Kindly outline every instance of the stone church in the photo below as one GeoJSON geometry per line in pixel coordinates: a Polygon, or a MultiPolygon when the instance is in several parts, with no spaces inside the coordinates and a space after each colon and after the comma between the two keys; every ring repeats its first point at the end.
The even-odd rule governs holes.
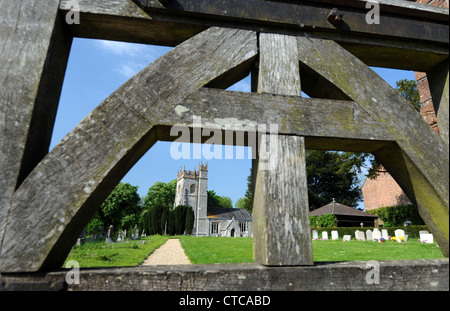
{"type": "Polygon", "coordinates": [[[207,207],[208,176],[208,165],[200,163],[198,171],[194,168],[194,171],[183,169],[178,171],[176,191],[174,207],[181,205],[189,206],[193,208],[195,217],[192,235],[197,236],[241,237],[252,237],[252,216],[247,210],[230,208],[216,207],[207,207]]]}

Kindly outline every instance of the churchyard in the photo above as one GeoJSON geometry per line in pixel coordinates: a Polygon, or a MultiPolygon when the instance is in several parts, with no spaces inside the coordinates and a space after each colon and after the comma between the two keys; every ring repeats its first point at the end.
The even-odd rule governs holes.
{"type": "MultiPolygon", "coordinates": [[[[397,236],[385,236],[386,232],[377,229],[364,231],[355,228],[355,234],[351,236],[347,235],[341,236],[337,235],[335,230],[312,231],[312,243],[314,262],[343,261],[364,261],[375,260],[379,261],[394,260],[406,260],[443,258],[443,254],[434,240],[425,242],[425,238],[430,239],[429,233],[421,232],[421,238],[409,238],[400,231],[397,231],[397,236]]],[[[141,264],[147,257],[168,240],[169,236],[154,235],[150,236],[141,236],[136,239],[131,235],[124,239],[122,233],[120,240],[118,235],[109,238],[114,242],[112,243],[104,238],[91,239],[87,238],[83,244],[74,246],[64,265],[71,260],[77,260],[82,268],[93,267],[105,267],[136,266],[141,264]]],[[[253,263],[253,238],[245,238],[174,236],[169,238],[178,238],[192,264],[237,263],[253,263]]]]}

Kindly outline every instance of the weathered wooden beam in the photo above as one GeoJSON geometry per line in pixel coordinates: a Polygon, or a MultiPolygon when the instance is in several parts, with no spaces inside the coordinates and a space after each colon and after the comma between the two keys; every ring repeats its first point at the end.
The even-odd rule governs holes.
{"type": "MultiPolygon", "coordinates": [[[[279,267],[269,267],[256,264],[232,264],[165,266],[151,266],[112,268],[80,269],[79,284],[66,284],[66,274],[71,272],[67,270],[59,270],[42,273],[0,274],[0,291],[23,290],[112,291],[150,291],[171,292],[170,297],[179,296],[185,298],[185,293],[174,294],[173,291],[215,291],[219,292],[278,291],[379,291],[449,291],[449,259],[429,259],[427,260],[408,260],[369,262],[359,261],[350,262],[318,263],[313,266],[279,267]],[[374,277],[379,271],[379,281],[374,277]]],[[[179,308],[180,299],[169,299],[164,301],[168,308],[179,308]]],[[[272,298],[270,306],[279,306],[279,299],[275,300],[272,293],[261,293],[272,298]]],[[[219,309],[223,304],[223,299],[217,299],[210,309],[219,309]]]]}
{"type": "Polygon", "coordinates": [[[449,58],[447,60],[441,63],[434,68],[427,72],[428,83],[429,83],[433,103],[436,114],[439,130],[440,136],[445,143],[449,146],[449,58]]]}
{"type": "MultiPolygon", "coordinates": [[[[381,20],[376,27],[366,22],[366,17],[370,9],[350,7],[343,5],[337,7],[343,16],[342,22],[337,26],[328,22],[327,17],[336,4],[328,3],[317,4],[312,1],[291,3],[270,1],[252,0],[241,2],[237,5],[235,0],[176,0],[170,1],[163,5],[158,0],[137,0],[146,10],[155,11],[172,12],[179,15],[192,15],[198,18],[213,18],[233,21],[238,20],[246,22],[263,24],[281,24],[285,27],[316,27],[317,31],[326,30],[333,31],[338,30],[343,32],[362,33],[369,35],[386,36],[396,38],[431,41],[448,44],[449,40],[445,35],[448,31],[448,10],[441,8],[434,9],[435,14],[429,14],[428,18],[436,18],[437,22],[426,20],[411,19],[410,16],[405,17],[401,15],[402,7],[396,6],[400,14],[393,14],[388,11],[388,7],[384,6],[385,11],[380,10],[381,20]]],[[[409,14],[411,9],[404,11],[409,14]]]]}
{"type": "Polygon", "coordinates": [[[0,147],[0,213],[0,249],[1,249],[6,226],[9,219],[10,202],[14,191],[37,164],[48,152],[55,117],[72,38],[68,32],[62,19],[58,14],[59,0],[37,0],[29,1],[1,0],[0,5],[0,147]]]}
{"type": "MultiPolygon", "coordinates": [[[[297,36],[297,35],[333,39],[349,50],[368,65],[420,71],[427,71],[448,57],[448,42],[443,44],[434,43],[429,41],[432,37],[423,32],[423,26],[418,26],[419,30],[412,31],[413,27],[405,27],[415,35],[419,32],[427,41],[411,40],[400,40],[396,37],[377,36],[368,36],[363,32],[351,30],[336,30],[325,20],[332,6],[321,13],[325,15],[308,16],[308,10],[301,8],[292,11],[290,7],[299,7],[300,3],[278,3],[269,1],[251,0],[252,3],[258,1],[257,9],[251,7],[251,2],[244,1],[238,5],[232,4],[227,13],[220,13],[216,16],[206,10],[217,10],[220,6],[212,9],[204,2],[192,1],[186,8],[190,12],[185,12],[180,9],[170,10],[154,2],[155,9],[145,12],[131,0],[79,0],[80,10],[80,24],[70,25],[74,36],[81,37],[163,45],[175,46],[210,26],[232,27],[257,31],[269,31],[297,36]],[[266,18],[254,19],[249,17],[241,18],[231,17],[232,14],[245,14],[247,9],[249,16],[266,13],[277,14],[282,21],[285,16],[291,16],[292,24],[288,25],[283,22],[269,22],[266,18]],[[261,5],[269,6],[273,9],[261,10],[261,5]],[[303,16],[294,16],[299,12],[307,16],[305,21],[303,16]],[[289,6],[282,11],[278,9],[278,4],[282,7],[289,6]],[[325,23],[319,28],[318,21],[325,23]]],[[[383,27],[392,32],[397,32],[402,27],[394,22],[388,20],[379,25],[370,25],[370,31],[383,27]]],[[[432,13],[438,16],[442,16],[448,21],[448,10],[437,8],[438,12],[432,13]]],[[[61,11],[65,14],[70,8],[67,0],[61,0],[61,11]]],[[[445,23],[443,37],[448,38],[448,22],[445,23]]],[[[439,27],[430,27],[432,32],[441,33],[439,27]]],[[[358,23],[366,24],[362,14],[358,23]]],[[[442,21],[435,16],[435,22],[440,25],[442,21]]],[[[177,1],[170,1],[168,5],[177,5],[177,1]]],[[[417,24],[422,25],[422,21],[416,20],[417,24]]],[[[412,19],[409,14],[404,19],[412,19]]],[[[349,1],[348,5],[353,2],[362,1],[349,1]]],[[[401,35],[401,31],[396,34],[401,35]]]]}
{"type": "Polygon", "coordinates": [[[448,219],[449,207],[448,189],[449,185],[448,175],[449,159],[448,145],[444,143],[402,97],[380,77],[358,59],[332,41],[309,38],[298,38],[300,61],[339,88],[359,105],[377,121],[379,125],[385,128],[395,140],[401,150],[403,169],[397,165],[389,165],[395,162],[394,158],[386,153],[390,150],[396,155],[400,154],[393,148],[384,150],[385,157],[383,163],[401,186],[409,198],[416,202],[423,219],[430,228],[439,228],[434,233],[444,255],[449,256],[449,223],[448,219]],[[418,189],[426,189],[430,191],[426,193],[418,189]],[[448,216],[442,219],[443,214],[448,216]]]}
{"type": "MultiPolygon", "coordinates": [[[[170,128],[175,125],[187,127],[192,130],[194,117],[201,116],[201,124],[194,124],[204,129],[216,129],[222,131],[223,138],[222,142],[226,143],[224,131],[231,130],[238,132],[254,132],[263,133],[257,125],[264,125],[265,133],[269,134],[270,125],[277,125],[280,134],[305,136],[307,148],[312,149],[339,150],[365,152],[373,152],[379,148],[383,142],[393,141],[391,135],[383,128],[358,105],[351,101],[321,99],[258,93],[235,92],[209,88],[202,88],[185,99],[172,111],[159,121],[158,139],[166,141],[182,140],[181,136],[170,136],[170,128]]],[[[203,138],[203,143],[212,137],[206,134],[203,138]]],[[[193,137],[189,137],[185,142],[191,142],[193,137]]],[[[239,144],[235,140],[233,144],[239,144]]]]}
{"type": "Polygon", "coordinates": [[[150,65],[119,88],[89,115],[48,154],[18,188],[12,199],[8,222],[0,255],[0,271],[35,271],[60,267],[83,228],[94,214],[101,203],[120,180],[139,159],[156,141],[155,133],[152,129],[162,117],[172,110],[187,97],[218,76],[257,55],[257,34],[251,31],[217,28],[211,28],[178,46],[150,65]]]}
{"type": "MultiPolygon", "coordinates": [[[[273,134],[261,134],[257,150],[257,166],[252,168],[255,179],[253,198],[253,225],[254,245],[253,249],[255,262],[266,265],[312,265],[313,261],[309,219],[309,208],[306,175],[305,137],[273,134]]],[[[299,67],[297,42],[295,37],[276,34],[261,33],[259,37],[259,49],[260,49],[257,92],[264,93],[301,96],[301,87],[299,67]]]]}

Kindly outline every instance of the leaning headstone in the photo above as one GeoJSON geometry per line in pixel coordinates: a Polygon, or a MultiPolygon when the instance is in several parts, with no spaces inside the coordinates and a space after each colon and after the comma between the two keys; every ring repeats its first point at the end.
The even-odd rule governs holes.
{"type": "Polygon", "coordinates": [[[404,230],[400,229],[396,229],[398,230],[395,230],[395,234],[396,240],[398,243],[401,243],[403,238],[404,242],[405,240],[405,234],[404,230]]]}
{"type": "Polygon", "coordinates": [[[373,241],[380,241],[381,236],[382,238],[381,231],[377,228],[376,227],[373,231],[372,235],[373,241]]]}
{"type": "Polygon", "coordinates": [[[344,235],[343,238],[344,243],[346,241],[350,241],[351,239],[351,235],[344,235]]]}
{"type": "Polygon", "coordinates": [[[386,229],[382,229],[381,231],[382,237],[386,240],[390,239],[389,238],[388,230],[386,229]]]}
{"type": "Polygon", "coordinates": [[[332,240],[339,240],[339,238],[338,231],[334,230],[330,232],[332,233],[331,234],[332,240]]]}
{"type": "Polygon", "coordinates": [[[318,240],[319,239],[318,232],[317,230],[313,230],[312,232],[313,236],[313,240],[318,240]]]}
{"type": "Polygon", "coordinates": [[[113,244],[114,243],[111,237],[112,236],[113,226],[114,225],[110,225],[109,229],[108,230],[107,236],[105,240],[105,243],[109,244],[113,244]]]}
{"type": "Polygon", "coordinates": [[[323,231],[322,234],[322,240],[328,240],[328,232],[327,231],[323,231]]]}
{"type": "Polygon", "coordinates": [[[356,239],[360,241],[365,241],[365,235],[363,231],[359,231],[358,230],[356,239]]]}
{"type": "Polygon", "coordinates": [[[368,229],[366,232],[366,240],[369,241],[373,241],[373,239],[372,230],[368,229]]]}
{"type": "Polygon", "coordinates": [[[427,233],[422,233],[420,236],[420,241],[423,243],[432,244],[433,242],[433,234],[427,233]]]}
{"type": "Polygon", "coordinates": [[[357,230],[355,232],[355,239],[358,240],[359,238],[359,232],[361,231],[357,230]]]}

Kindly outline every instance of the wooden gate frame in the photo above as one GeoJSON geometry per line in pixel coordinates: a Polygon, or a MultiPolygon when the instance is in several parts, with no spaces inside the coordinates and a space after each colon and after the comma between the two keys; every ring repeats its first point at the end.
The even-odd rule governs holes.
{"type": "MultiPolygon", "coordinates": [[[[0,94],[1,155],[0,232],[0,271],[4,278],[10,273],[39,272],[59,269],[78,236],[107,195],[148,149],[158,140],[175,140],[169,134],[170,127],[178,123],[190,126],[193,115],[201,115],[204,128],[220,119],[234,120],[237,124],[278,124],[278,166],[272,170],[258,170],[258,159],[254,163],[254,254],[255,262],[267,266],[313,266],[309,224],[304,148],[369,152],[377,156],[416,206],[446,257],[448,257],[449,224],[448,179],[448,10],[392,1],[380,1],[384,20],[379,26],[370,27],[364,22],[366,1],[338,1],[339,9],[345,15],[339,25],[327,22],[327,14],[333,6],[326,0],[319,0],[296,4],[290,2],[250,0],[235,7],[234,1],[169,1],[79,0],[80,24],[69,25],[64,21],[67,14],[73,13],[73,1],[48,0],[21,1],[5,0],[0,5],[2,50],[0,55],[2,87],[0,94]],[[73,36],[176,45],[174,49],[136,75],[107,98],[49,153],[48,149],[63,79],[73,36]],[[388,84],[367,66],[374,65],[427,71],[441,133],[437,135],[388,84]],[[253,94],[222,90],[252,72],[253,94]],[[316,98],[301,98],[301,90],[316,98]],[[392,28],[392,24],[404,26],[401,31],[392,28]]],[[[447,273],[447,284],[437,277],[441,285],[448,288],[448,259],[438,265],[447,273]]]]}

